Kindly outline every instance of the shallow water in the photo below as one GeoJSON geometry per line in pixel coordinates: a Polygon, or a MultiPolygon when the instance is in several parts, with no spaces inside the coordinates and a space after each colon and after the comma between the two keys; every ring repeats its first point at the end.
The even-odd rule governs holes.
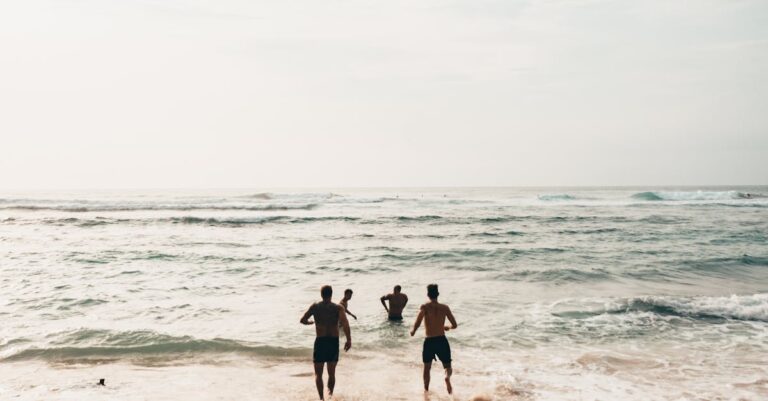
{"type": "MultiPolygon", "coordinates": [[[[429,282],[440,283],[441,300],[451,306],[461,326],[448,334],[453,345],[458,399],[483,394],[492,399],[762,399],[768,396],[768,200],[766,187],[711,188],[618,188],[442,189],[210,191],[34,192],[0,194],[0,370],[19,374],[1,376],[0,394],[30,399],[99,399],[104,395],[90,386],[98,372],[110,372],[113,396],[123,400],[186,393],[189,399],[240,399],[254,395],[245,380],[256,372],[272,393],[264,399],[313,399],[309,368],[313,329],[297,324],[302,312],[317,298],[320,285],[333,284],[338,299],[345,287],[356,291],[349,307],[360,319],[352,321],[354,349],[341,360],[337,394],[342,399],[392,399],[391,385],[397,387],[402,400],[420,396],[420,340],[406,334],[429,282]],[[404,326],[388,324],[378,298],[399,283],[410,297],[404,326]],[[188,383],[186,389],[168,390],[162,376],[188,383]],[[229,379],[236,386],[217,387],[229,379]]],[[[442,395],[438,369],[432,390],[442,395]]]]}

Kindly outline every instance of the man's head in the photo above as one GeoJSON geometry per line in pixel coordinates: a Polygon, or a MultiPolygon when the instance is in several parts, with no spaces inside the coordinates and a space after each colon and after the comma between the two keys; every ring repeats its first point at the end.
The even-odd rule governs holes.
{"type": "Polygon", "coordinates": [[[331,286],[327,285],[321,287],[321,296],[323,300],[330,300],[332,296],[333,291],[331,286]]]}
{"type": "Polygon", "coordinates": [[[394,288],[394,293],[396,293],[396,294],[401,292],[401,287],[400,285],[396,285],[394,288]]]}
{"type": "Polygon", "coordinates": [[[435,300],[439,296],[438,285],[436,284],[429,284],[427,287],[427,294],[430,299],[435,300]]]}
{"type": "Polygon", "coordinates": [[[349,299],[353,298],[352,297],[353,292],[352,289],[346,289],[344,293],[344,298],[349,299]]]}

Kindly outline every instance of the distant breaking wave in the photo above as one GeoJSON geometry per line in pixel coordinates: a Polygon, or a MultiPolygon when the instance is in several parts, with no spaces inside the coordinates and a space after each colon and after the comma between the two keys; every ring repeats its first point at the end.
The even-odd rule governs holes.
{"type": "Polygon", "coordinates": [[[194,224],[221,225],[239,225],[262,224],[279,222],[292,223],[306,223],[326,221],[337,221],[348,222],[360,220],[360,218],[343,216],[313,217],[270,216],[265,217],[243,218],[203,218],[191,216],[183,217],[167,219],[173,223],[194,224]]]}
{"type": "Polygon", "coordinates": [[[642,192],[632,195],[633,199],[648,201],[695,201],[718,200],[730,200],[741,199],[762,198],[765,196],[761,194],[744,193],[736,191],[683,191],[675,192],[653,191],[642,192]]]}
{"type": "Polygon", "coordinates": [[[0,210],[44,211],[58,211],[78,213],[91,212],[109,212],[132,211],[181,211],[204,210],[225,211],[229,210],[236,211],[276,211],[299,210],[311,210],[316,208],[320,205],[313,203],[308,204],[298,204],[294,205],[282,204],[275,204],[255,206],[215,205],[118,205],[114,206],[108,205],[96,205],[84,207],[76,206],[53,206],[21,205],[1,206],[0,210]]]}
{"type": "Polygon", "coordinates": [[[564,201],[577,199],[573,196],[568,194],[545,194],[543,195],[538,195],[538,199],[542,201],[564,201]]]}
{"type": "MultiPolygon", "coordinates": [[[[334,216],[294,216],[282,215],[259,216],[205,217],[192,215],[172,217],[141,217],[137,218],[97,216],[90,218],[75,217],[43,218],[9,218],[0,220],[0,224],[14,224],[19,225],[43,223],[50,225],[74,225],[82,227],[93,227],[114,224],[156,224],[160,223],[216,225],[227,226],[255,225],[271,223],[280,224],[292,224],[330,222],[344,222],[362,224],[432,225],[466,225],[479,224],[491,226],[517,222],[533,222],[550,225],[574,222],[600,222],[625,224],[636,223],[665,224],[678,224],[686,221],[682,219],[668,218],[655,215],[632,220],[622,216],[543,216],[521,215],[481,216],[445,216],[435,215],[362,217],[338,215],[334,216]]],[[[616,227],[581,231],[565,230],[560,234],[592,234],[615,231],[616,227]]],[[[283,209],[274,208],[269,210],[279,211],[283,209]]]]}
{"type": "Polygon", "coordinates": [[[272,195],[268,193],[257,193],[255,194],[254,194],[242,196],[243,198],[258,199],[265,200],[269,200],[273,199],[273,195],[272,195]]]}

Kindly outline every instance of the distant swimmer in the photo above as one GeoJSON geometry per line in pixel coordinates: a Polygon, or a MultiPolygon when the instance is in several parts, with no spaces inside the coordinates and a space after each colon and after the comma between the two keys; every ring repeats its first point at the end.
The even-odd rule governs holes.
{"type": "Polygon", "coordinates": [[[339,303],[342,307],[343,306],[347,314],[351,315],[356,321],[357,317],[349,310],[348,304],[349,300],[351,300],[353,294],[353,290],[351,289],[346,289],[344,293],[344,297],[342,299],[339,303]]]}
{"type": "Polygon", "coordinates": [[[331,302],[332,292],[332,287],[327,285],[321,288],[322,301],[312,304],[299,321],[305,325],[315,325],[316,331],[316,337],[314,345],[313,359],[316,385],[320,400],[324,400],[323,373],[324,366],[327,362],[329,396],[333,395],[335,384],[335,370],[339,356],[339,326],[342,326],[346,339],[344,350],[348,351],[352,345],[350,328],[344,307],[331,302]],[[308,320],[314,316],[314,321],[308,320]]]}
{"type": "Polygon", "coordinates": [[[456,329],[458,325],[450,309],[447,305],[438,303],[437,299],[439,295],[437,284],[431,284],[427,286],[427,292],[430,302],[421,305],[420,310],[413,328],[410,333],[413,336],[423,320],[425,321],[426,337],[423,344],[422,359],[424,366],[423,374],[424,386],[425,391],[429,391],[430,376],[430,372],[432,361],[439,358],[442,363],[445,370],[445,382],[448,393],[451,394],[453,389],[450,380],[452,374],[450,345],[445,335],[445,331],[452,329],[456,329]],[[452,327],[444,326],[446,318],[450,321],[452,327]]]}
{"type": "Polygon", "coordinates": [[[395,285],[393,293],[385,295],[380,298],[381,302],[388,314],[389,321],[403,321],[402,313],[408,301],[407,295],[401,292],[401,285],[395,285]],[[387,301],[389,302],[389,306],[387,306],[387,301]]]}

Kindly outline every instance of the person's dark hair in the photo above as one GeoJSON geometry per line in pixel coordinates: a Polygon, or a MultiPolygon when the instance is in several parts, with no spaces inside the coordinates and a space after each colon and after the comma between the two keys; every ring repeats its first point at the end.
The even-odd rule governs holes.
{"type": "Polygon", "coordinates": [[[396,292],[400,292],[401,291],[401,287],[400,285],[396,285],[394,288],[395,293],[396,292]]]}
{"type": "Polygon", "coordinates": [[[435,299],[439,296],[438,285],[436,284],[429,284],[427,287],[427,294],[430,299],[435,299]]]}
{"type": "Polygon", "coordinates": [[[330,285],[326,285],[321,287],[321,297],[324,299],[330,298],[332,295],[333,291],[331,286],[330,285]]]}
{"type": "Polygon", "coordinates": [[[346,294],[352,294],[353,292],[353,290],[351,289],[347,289],[343,292],[346,294]]]}

